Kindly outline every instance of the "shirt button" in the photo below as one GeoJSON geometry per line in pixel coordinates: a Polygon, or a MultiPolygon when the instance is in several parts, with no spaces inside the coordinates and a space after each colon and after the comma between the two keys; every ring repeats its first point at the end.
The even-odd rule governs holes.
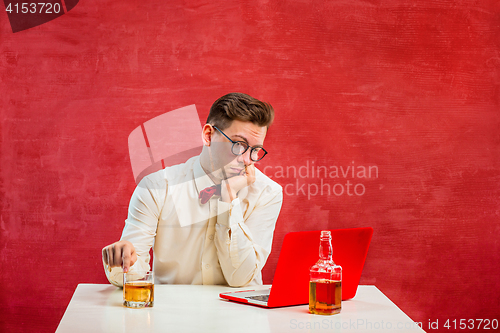
{"type": "Polygon", "coordinates": [[[209,239],[212,240],[214,239],[214,235],[212,233],[210,236],[209,234],[209,239]]]}
{"type": "Polygon", "coordinates": [[[206,264],[205,267],[205,269],[209,269],[210,268],[210,264],[206,264]]]}

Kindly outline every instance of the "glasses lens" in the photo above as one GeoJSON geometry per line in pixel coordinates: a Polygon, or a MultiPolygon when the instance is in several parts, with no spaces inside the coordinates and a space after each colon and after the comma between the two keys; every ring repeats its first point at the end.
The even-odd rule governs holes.
{"type": "Polygon", "coordinates": [[[253,148],[251,152],[251,158],[253,161],[257,161],[263,158],[266,153],[263,149],[259,148],[253,148]]]}
{"type": "Polygon", "coordinates": [[[232,149],[232,153],[236,155],[241,155],[244,153],[248,146],[245,143],[241,142],[237,142],[233,144],[232,149]]]}

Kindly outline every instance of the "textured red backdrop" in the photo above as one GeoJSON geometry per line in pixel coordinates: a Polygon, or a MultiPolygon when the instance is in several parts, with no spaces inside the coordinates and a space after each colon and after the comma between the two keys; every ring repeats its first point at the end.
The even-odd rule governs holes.
{"type": "Polygon", "coordinates": [[[278,112],[265,144],[270,153],[259,167],[287,189],[272,252],[264,273],[265,282],[271,282],[283,236],[288,231],[369,226],[375,229],[361,283],[376,285],[415,321],[428,325],[429,320],[497,318],[500,311],[500,265],[500,199],[500,5],[498,1],[452,0],[414,1],[240,1],[215,3],[204,1],[82,1],[66,15],[34,28],[13,34],[5,12],[0,12],[0,101],[1,105],[0,214],[0,332],[54,332],[78,283],[106,283],[100,260],[101,247],[119,238],[124,223],[128,202],[135,185],[129,160],[127,143],[128,133],[148,119],[180,107],[195,103],[203,123],[213,100],[228,92],[241,91],[270,102],[278,112]]]}

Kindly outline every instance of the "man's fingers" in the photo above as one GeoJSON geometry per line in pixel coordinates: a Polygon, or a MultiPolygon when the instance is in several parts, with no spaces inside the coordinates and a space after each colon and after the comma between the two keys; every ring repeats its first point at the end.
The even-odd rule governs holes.
{"type": "Polygon", "coordinates": [[[103,248],[102,251],[102,257],[104,264],[108,265],[107,253],[106,248],[103,248]]]}
{"type": "Polygon", "coordinates": [[[252,163],[252,165],[250,165],[246,168],[246,172],[252,175],[255,175],[255,167],[252,163]]]}
{"type": "Polygon", "coordinates": [[[104,264],[107,265],[109,270],[113,267],[122,267],[126,273],[130,268],[137,260],[137,256],[133,244],[128,241],[119,241],[103,248],[102,252],[103,260],[104,264]]]}
{"type": "Polygon", "coordinates": [[[131,264],[131,250],[127,247],[124,246],[122,249],[122,265],[123,271],[124,273],[128,272],[129,269],[131,264]]]}
{"type": "Polygon", "coordinates": [[[114,256],[113,256],[111,251],[112,251],[111,245],[110,247],[109,245],[106,249],[108,262],[108,266],[111,267],[113,266],[114,256]]]}
{"type": "Polygon", "coordinates": [[[250,165],[246,167],[246,176],[247,186],[248,186],[252,185],[255,181],[255,167],[254,165],[250,165]]]}
{"type": "Polygon", "coordinates": [[[118,267],[122,265],[122,258],[121,247],[118,247],[114,245],[112,245],[113,264],[112,266],[115,267],[119,266],[118,267]]]}
{"type": "Polygon", "coordinates": [[[110,273],[111,271],[111,266],[109,260],[109,247],[105,247],[107,248],[103,249],[103,256],[105,264],[106,264],[109,271],[110,273]]]}

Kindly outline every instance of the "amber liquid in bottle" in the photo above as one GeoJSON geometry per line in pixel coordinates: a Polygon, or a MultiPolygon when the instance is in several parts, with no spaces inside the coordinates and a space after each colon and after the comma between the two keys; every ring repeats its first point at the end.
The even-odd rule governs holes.
{"type": "Polygon", "coordinates": [[[335,314],[340,312],[341,308],[341,281],[325,280],[318,280],[320,281],[310,282],[309,296],[310,312],[316,314],[335,314]]]}
{"type": "Polygon", "coordinates": [[[342,275],[342,268],[334,263],[332,259],[332,254],[331,235],[329,231],[322,231],[320,242],[320,258],[316,264],[310,268],[309,301],[309,311],[314,314],[329,315],[340,313],[341,309],[341,305],[342,291],[341,287],[342,275]]]}

